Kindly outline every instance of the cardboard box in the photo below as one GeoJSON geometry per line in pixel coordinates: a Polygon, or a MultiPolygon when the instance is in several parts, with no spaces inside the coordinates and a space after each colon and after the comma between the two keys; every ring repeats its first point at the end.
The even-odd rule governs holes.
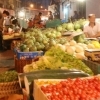
{"type": "MultiPolygon", "coordinates": [[[[56,81],[56,83],[66,79],[38,79],[38,80],[34,80],[34,93],[33,93],[34,100],[48,100],[47,96],[43,93],[43,91],[41,90],[41,88],[40,88],[43,85],[51,84],[49,83],[50,82],[55,84],[56,81]],[[39,83],[40,80],[42,82],[43,81],[43,83],[39,83]],[[43,83],[45,83],[43,84],[43,83]]],[[[87,79],[93,78],[94,76],[91,77],[86,77],[87,79]]],[[[97,75],[97,77],[99,77],[100,78],[100,75],[97,75]]],[[[100,100],[100,98],[98,100],[100,100]]],[[[84,78],[81,78],[84,79],[84,78]]],[[[73,80],[75,80],[73,79],[73,80]]]]}
{"type": "Polygon", "coordinates": [[[34,80],[34,90],[33,94],[34,100],[48,100],[48,99],[41,89],[41,87],[40,89],[41,85],[45,85],[41,83],[42,84],[38,84],[39,81],[43,82],[42,81],[47,84],[50,82],[51,82],[51,83],[55,81],[56,83],[62,80],[65,80],[63,79],[37,79],[39,80],[34,80]]]}
{"type": "Polygon", "coordinates": [[[40,88],[40,84],[39,86],[37,83],[38,80],[35,80],[34,83],[34,93],[33,94],[34,100],[49,100],[47,98],[40,88]]]}

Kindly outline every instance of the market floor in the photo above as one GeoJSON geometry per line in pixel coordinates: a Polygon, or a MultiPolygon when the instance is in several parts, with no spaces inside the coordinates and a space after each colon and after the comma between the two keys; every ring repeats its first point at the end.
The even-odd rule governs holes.
{"type": "Polygon", "coordinates": [[[0,53],[0,72],[1,72],[14,68],[14,55],[13,51],[9,50],[1,52],[0,53]]]}
{"type": "MultiPolygon", "coordinates": [[[[7,71],[8,70],[14,69],[14,55],[13,51],[9,50],[1,52],[0,53],[0,73],[3,72],[7,71]]],[[[1,99],[0,97],[0,100],[16,100],[14,99],[18,100],[16,99],[21,100],[23,100],[23,95],[19,94],[21,95],[17,94],[13,94],[11,95],[7,98],[5,97],[1,99]]]]}

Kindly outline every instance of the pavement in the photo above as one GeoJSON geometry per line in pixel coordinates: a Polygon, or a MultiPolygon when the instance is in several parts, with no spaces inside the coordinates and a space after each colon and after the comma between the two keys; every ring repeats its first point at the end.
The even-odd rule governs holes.
{"type": "Polygon", "coordinates": [[[8,50],[0,52],[0,72],[6,71],[12,68],[14,68],[14,52],[11,50],[8,50]]]}

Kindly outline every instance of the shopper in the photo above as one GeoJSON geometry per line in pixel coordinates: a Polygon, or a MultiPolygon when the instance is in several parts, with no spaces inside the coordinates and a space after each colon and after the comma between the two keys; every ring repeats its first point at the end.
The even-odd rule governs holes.
{"type": "Polygon", "coordinates": [[[20,28],[20,26],[18,22],[17,18],[13,18],[15,19],[12,19],[11,24],[12,22],[12,28],[15,33],[18,32],[19,32],[20,28]]]}
{"type": "Polygon", "coordinates": [[[53,20],[53,15],[51,11],[49,11],[47,17],[48,15],[48,20],[53,20]]]}
{"type": "MultiPolygon", "coordinates": [[[[8,11],[4,10],[3,13],[3,19],[4,17],[3,26],[3,34],[12,34],[10,33],[9,32],[9,28],[13,27],[12,26],[10,13],[8,11]]],[[[10,47],[11,41],[10,40],[6,41],[3,40],[3,50],[7,50],[11,48],[10,47]]]]}
{"type": "Polygon", "coordinates": [[[34,20],[33,21],[33,27],[42,28],[45,26],[42,24],[42,20],[41,19],[42,13],[40,11],[39,14],[35,16],[34,20]]]}
{"type": "Polygon", "coordinates": [[[74,15],[73,18],[74,20],[78,20],[79,18],[78,12],[76,11],[74,11],[74,15]]]}
{"type": "Polygon", "coordinates": [[[10,26],[11,24],[11,22],[10,17],[11,19],[9,12],[5,10],[3,11],[4,23],[3,22],[4,26],[10,26]]]}
{"type": "Polygon", "coordinates": [[[3,46],[2,43],[3,39],[2,35],[3,27],[3,17],[1,11],[0,13],[0,51],[3,50],[3,46]]]}
{"type": "Polygon", "coordinates": [[[34,20],[34,24],[40,24],[41,23],[41,19],[42,13],[40,11],[39,14],[35,16],[34,20]]]}
{"type": "Polygon", "coordinates": [[[32,19],[29,19],[28,26],[28,28],[32,28],[33,27],[33,23],[32,19]]]}
{"type": "Polygon", "coordinates": [[[94,20],[96,19],[95,14],[89,14],[88,18],[89,22],[90,23],[87,23],[84,27],[84,32],[87,38],[95,38],[100,37],[100,24],[94,20]]]}

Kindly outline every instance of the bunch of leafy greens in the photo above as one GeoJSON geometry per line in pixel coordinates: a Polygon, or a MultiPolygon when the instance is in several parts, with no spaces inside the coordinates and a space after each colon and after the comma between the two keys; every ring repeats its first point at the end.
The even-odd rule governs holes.
{"type": "MultiPolygon", "coordinates": [[[[92,75],[93,73],[89,67],[87,66],[80,60],[71,55],[70,55],[63,51],[60,47],[56,46],[53,47],[47,51],[46,51],[44,56],[40,57],[41,58],[37,61],[32,63],[31,66],[31,67],[30,66],[29,64],[30,69],[31,68],[31,70],[31,71],[38,70],[53,69],[61,69],[63,67],[67,69],[74,69],[84,71],[84,72],[89,74],[92,75]]],[[[30,73],[30,70],[27,70],[27,72],[29,71],[30,73]]],[[[28,67],[28,65],[26,66],[28,67]]],[[[24,68],[25,70],[25,67],[24,68]]]]}

